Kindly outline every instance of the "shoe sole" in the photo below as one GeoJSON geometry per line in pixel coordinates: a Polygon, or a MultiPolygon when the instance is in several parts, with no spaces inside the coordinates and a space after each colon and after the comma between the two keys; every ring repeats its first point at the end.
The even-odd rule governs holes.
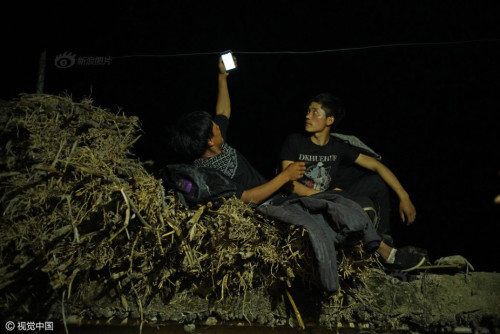
{"type": "MultiPolygon", "coordinates": [[[[372,221],[373,226],[376,228],[378,228],[379,222],[379,216],[377,212],[374,207],[364,207],[363,210],[368,213],[368,211],[372,211],[374,213],[374,217],[372,221]]],[[[370,219],[371,221],[371,216],[370,219]]]]}
{"type": "Polygon", "coordinates": [[[418,268],[424,264],[426,260],[426,257],[422,257],[421,261],[416,265],[410,268],[404,269],[400,271],[404,272],[408,272],[414,270],[418,268]]]}

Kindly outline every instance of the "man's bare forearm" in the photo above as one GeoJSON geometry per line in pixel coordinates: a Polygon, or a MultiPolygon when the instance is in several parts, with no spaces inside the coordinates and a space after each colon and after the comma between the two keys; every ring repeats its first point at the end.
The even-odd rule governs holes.
{"type": "Polygon", "coordinates": [[[218,91],[216,107],[216,115],[223,115],[230,119],[231,111],[231,107],[227,81],[227,73],[219,73],[218,78],[218,91]]]}
{"type": "Polygon", "coordinates": [[[245,202],[249,202],[258,204],[265,200],[278,190],[289,181],[295,181],[303,177],[306,170],[305,163],[303,162],[296,162],[291,164],[285,169],[270,181],[257,187],[244,191],[241,198],[245,202]]]}
{"type": "Polygon", "coordinates": [[[379,175],[389,186],[397,195],[400,200],[409,200],[409,196],[408,194],[397,178],[391,170],[381,163],[376,170],[376,171],[379,175]]]}
{"type": "Polygon", "coordinates": [[[297,181],[293,181],[292,183],[292,187],[291,192],[300,196],[308,196],[316,194],[321,192],[320,190],[316,190],[312,188],[310,188],[301,183],[297,181]]]}
{"type": "Polygon", "coordinates": [[[259,204],[268,198],[290,180],[284,173],[280,173],[274,178],[268,182],[257,187],[244,191],[241,198],[243,202],[259,204]]]}

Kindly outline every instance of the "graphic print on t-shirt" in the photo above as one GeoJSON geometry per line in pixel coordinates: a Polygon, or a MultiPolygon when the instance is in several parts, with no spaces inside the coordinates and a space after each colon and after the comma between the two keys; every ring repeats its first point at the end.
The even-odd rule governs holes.
{"type": "Polygon", "coordinates": [[[304,176],[300,181],[308,187],[313,189],[322,191],[330,188],[332,184],[331,168],[333,164],[337,159],[337,154],[325,155],[319,155],[299,154],[299,161],[305,161],[307,167],[306,172],[304,176]]]}
{"type": "Polygon", "coordinates": [[[305,182],[305,185],[316,190],[320,190],[322,191],[328,189],[329,185],[331,184],[331,180],[330,173],[331,166],[326,166],[322,161],[317,163],[313,163],[308,166],[305,174],[304,175],[303,182],[305,182]]]}

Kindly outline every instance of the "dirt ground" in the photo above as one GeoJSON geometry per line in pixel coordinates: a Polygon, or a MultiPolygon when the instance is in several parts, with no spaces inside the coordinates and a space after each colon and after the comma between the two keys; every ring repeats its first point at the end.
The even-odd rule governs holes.
{"type": "MultiPolygon", "coordinates": [[[[432,332],[437,331],[473,333],[498,333],[500,329],[500,274],[484,272],[460,273],[422,273],[411,275],[396,272],[389,275],[375,269],[354,296],[347,295],[347,306],[334,307],[326,294],[313,288],[292,288],[290,292],[304,322],[305,329],[315,333],[335,331],[344,332],[432,332]]],[[[169,329],[169,333],[173,332],[214,333],[229,330],[243,333],[249,328],[263,333],[268,329],[288,331],[300,329],[296,315],[284,291],[267,292],[260,289],[236,295],[229,295],[221,301],[212,301],[199,296],[179,294],[166,303],[158,295],[147,305],[143,305],[143,332],[148,333],[153,330],[169,329]]],[[[105,297],[91,305],[66,305],[66,321],[74,333],[88,325],[103,325],[109,329],[126,325],[140,329],[140,312],[133,300],[129,301],[129,310],[125,311],[120,305],[110,305],[105,297]]]]}

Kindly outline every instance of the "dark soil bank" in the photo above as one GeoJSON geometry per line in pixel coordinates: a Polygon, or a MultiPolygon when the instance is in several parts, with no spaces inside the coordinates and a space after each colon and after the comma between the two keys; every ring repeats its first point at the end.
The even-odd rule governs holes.
{"type": "MultiPolygon", "coordinates": [[[[341,332],[400,331],[427,332],[431,331],[480,332],[498,332],[500,325],[500,274],[483,272],[445,274],[441,273],[423,273],[413,276],[404,274],[389,276],[375,269],[354,296],[346,296],[348,304],[340,308],[329,304],[329,299],[326,295],[312,291],[291,291],[306,328],[310,332],[319,333],[337,329],[341,332]]],[[[143,310],[144,323],[142,332],[184,332],[214,333],[233,332],[243,333],[272,331],[276,333],[299,330],[296,314],[285,294],[270,294],[260,290],[248,290],[246,294],[232,295],[219,302],[191,295],[177,295],[166,304],[156,297],[143,310]]],[[[78,333],[92,324],[92,331],[101,329],[105,331],[116,330],[125,331],[134,328],[139,332],[140,314],[136,304],[131,299],[127,312],[119,305],[110,305],[105,298],[89,307],[82,305],[66,305],[66,320],[72,332],[78,333]]]]}

